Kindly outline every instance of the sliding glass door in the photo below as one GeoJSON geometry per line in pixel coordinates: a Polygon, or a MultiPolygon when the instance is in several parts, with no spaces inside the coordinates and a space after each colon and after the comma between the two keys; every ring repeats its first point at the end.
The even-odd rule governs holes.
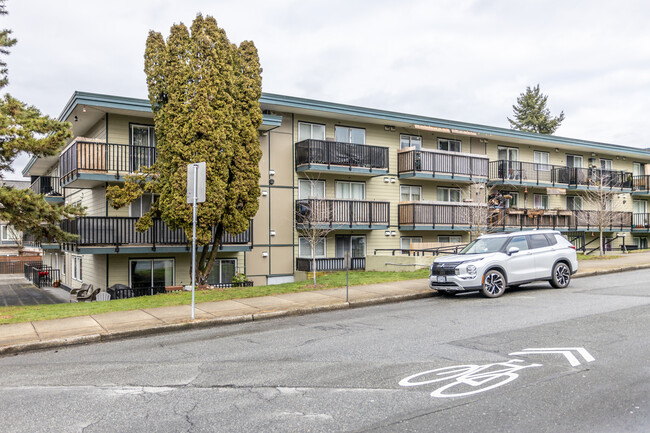
{"type": "Polygon", "coordinates": [[[174,259],[132,259],[130,262],[130,287],[135,288],[144,288],[170,286],[174,284],[174,259]]]}

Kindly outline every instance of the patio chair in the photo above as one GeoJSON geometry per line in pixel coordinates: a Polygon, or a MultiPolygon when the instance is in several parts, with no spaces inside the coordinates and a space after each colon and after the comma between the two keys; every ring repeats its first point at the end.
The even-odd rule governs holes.
{"type": "Polygon", "coordinates": [[[111,299],[111,295],[105,291],[100,291],[96,296],[95,301],[108,301],[111,299]]]}
{"type": "Polygon", "coordinates": [[[87,291],[92,289],[92,284],[84,283],[83,283],[80,288],[70,290],[70,302],[77,301],[79,296],[84,296],[87,291]]]}
{"type": "Polygon", "coordinates": [[[87,290],[84,294],[78,295],[77,296],[77,301],[80,302],[87,302],[95,300],[95,299],[97,295],[101,290],[100,288],[93,289],[91,285],[91,288],[87,290]]]}

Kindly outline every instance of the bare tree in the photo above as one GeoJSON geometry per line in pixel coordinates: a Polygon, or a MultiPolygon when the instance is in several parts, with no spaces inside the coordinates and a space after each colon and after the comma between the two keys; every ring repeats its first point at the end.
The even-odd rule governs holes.
{"type": "Polygon", "coordinates": [[[490,198],[493,194],[495,187],[489,186],[483,182],[474,182],[467,187],[471,202],[469,211],[470,225],[470,241],[484,234],[493,231],[496,225],[495,222],[499,218],[494,218],[501,210],[505,204],[505,200],[512,197],[498,194],[499,198],[490,198]]]}

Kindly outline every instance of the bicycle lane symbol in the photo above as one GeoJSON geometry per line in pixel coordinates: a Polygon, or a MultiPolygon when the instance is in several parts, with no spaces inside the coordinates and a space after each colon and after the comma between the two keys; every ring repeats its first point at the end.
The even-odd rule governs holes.
{"type": "Polygon", "coordinates": [[[524,360],[512,359],[506,362],[478,365],[473,364],[450,366],[422,372],[406,377],[400,381],[399,385],[406,387],[421,386],[448,381],[448,383],[438,388],[431,393],[431,397],[443,398],[468,396],[496,388],[513,381],[519,377],[518,371],[529,368],[539,367],[543,364],[532,364],[524,365],[524,360]],[[428,379],[432,375],[437,378],[428,379]],[[417,380],[425,377],[425,380],[417,380]]]}

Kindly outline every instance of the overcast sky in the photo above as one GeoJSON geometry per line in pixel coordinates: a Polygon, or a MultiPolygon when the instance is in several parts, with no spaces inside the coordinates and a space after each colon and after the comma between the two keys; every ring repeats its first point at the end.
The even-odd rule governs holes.
{"type": "MultiPolygon", "coordinates": [[[[488,0],[371,1],[343,0],[314,1],[302,0],[245,1],[194,0],[7,0],[9,15],[0,18],[0,28],[10,28],[18,41],[7,58],[10,84],[4,91],[56,118],[75,90],[143,98],[147,98],[143,61],[145,42],[149,30],[157,30],[167,38],[171,24],[182,22],[189,26],[198,12],[214,16],[234,43],[253,39],[259,51],[263,72],[263,91],[268,92],[504,127],[517,97],[527,87],[539,83],[543,92],[549,95],[549,107],[554,115],[564,110],[566,118],[557,135],[638,147],[650,147],[645,130],[650,112],[650,3],[646,1],[488,0]]],[[[5,178],[17,178],[27,159],[22,157],[16,164],[16,173],[5,178]]]]}

